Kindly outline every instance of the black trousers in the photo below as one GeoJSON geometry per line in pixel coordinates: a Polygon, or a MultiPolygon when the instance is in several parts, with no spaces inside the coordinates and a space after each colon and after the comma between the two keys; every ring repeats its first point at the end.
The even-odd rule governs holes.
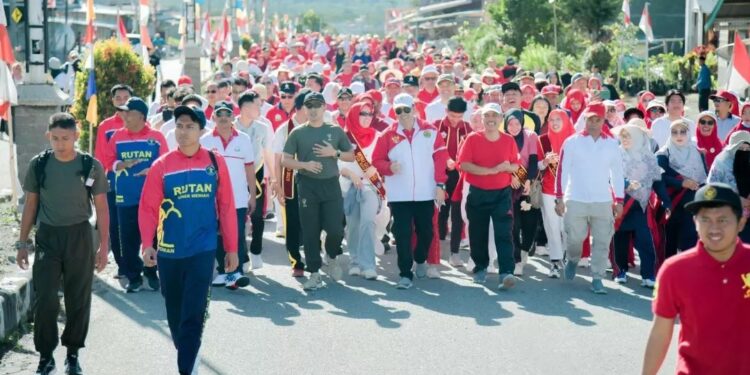
{"type": "Polygon", "coordinates": [[[699,95],[699,99],[698,101],[699,111],[707,111],[709,108],[709,98],[711,94],[711,90],[709,89],[702,89],[698,91],[699,95]]]}
{"type": "Polygon", "coordinates": [[[299,211],[299,206],[297,194],[296,193],[292,199],[287,198],[283,207],[284,213],[284,219],[285,223],[284,227],[286,232],[285,240],[286,249],[293,269],[305,269],[305,265],[302,259],[300,249],[302,234],[299,211]]]}
{"type": "Polygon", "coordinates": [[[58,293],[61,280],[63,285],[66,320],[65,328],[62,335],[62,344],[70,350],[76,350],[84,346],[89,326],[94,265],[94,254],[91,225],[87,222],[68,226],[52,226],[41,223],[35,237],[37,249],[33,266],[34,308],[34,341],[36,350],[44,357],[49,357],[58,345],[58,331],[57,320],[60,308],[58,293]]]}
{"type": "Polygon", "coordinates": [[[141,240],[138,221],[138,211],[139,205],[133,206],[121,206],[117,207],[120,238],[120,245],[124,270],[124,275],[132,282],[140,278],[142,273],[150,277],[155,277],[157,273],[157,267],[145,267],[141,257],[141,240]]]}
{"type": "Polygon", "coordinates": [[[428,255],[428,251],[432,241],[434,232],[432,224],[432,219],[434,214],[435,204],[433,200],[428,201],[408,202],[393,202],[389,203],[393,217],[393,221],[392,232],[395,238],[396,243],[400,276],[413,279],[412,267],[414,262],[421,264],[425,262],[428,255]],[[416,248],[412,249],[412,227],[416,232],[417,241],[416,248]]]}
{"type": "Polygon", "coordinates": [[[107,192],[107,199],[109,210],[109,217],[110,249],[113,255],[118,268],[118,275],[125,276],[125,268],[122,257],[122,253],[120,243],[119,226],[116,199],[116,194],[114,190],[107,192]]]}
{"type": "Polygon", "coordinates": [[[438,217],[438,226],[440,240],[444,240],[448,232],[448,223],[449,217],[451,222],[450,230],[451,240],[451,253],[457,253],[460,243],[460,239],[463,227],[463,222],[459,205],[457,210],[450,198],[455,190],[460,176],[458,171],[454,170],[446,170],[448,178],[446,184],[446,202],[440,209],[438,217]],[[458,240],[454,250],[453,242],[454,244],[456,237],[458,240]]]}
{"type": "MultiPolygon", "coordinates": [[[[265,225],[264,216],[265,212],[266,192],[266,185],[264,181],[263,168],[262,168],[256,172],[256,181],[258,182],[256,185],[256,209],[250,214],[251,228],[252,226],[251,232],[250,253],[257,255],[261,254],[262,250],[262,242],[265,225]],[[258,185],[261,188],[258,190],[258,185]]],[[[242,235],[244,239],[244,231],[242,235]]]]}
{"type": "Polygon", "coordinates": [[[489,262],[488,244],[490,219],[493,226],[500,275],[511,274],[514,269],[512,230],[513,223],[511,195],[512,191],[509,187],[498,190],[486,190],[470,186],[466,204],[467,217],[469,221],[469,234],[471,257],[475,264],[474,273],[488,268],[489,262]]]}
{"type": "Polygon", "coordinates": [[[223,239],[221,235],[217,236],[217,247],[215,257],[217,264],[216,269],[219,274],[232,273],[239,271],[242,272],[242,266],[249,261],[249,257],[247,253],[247,248],[246,244],[245,231],[247,212],[248,208],[241,208],[236,209],[238,230],[238,254],[239,264],[235,270],[224,270],[225,258],[225,252],[223,244],[223,239]]]}
{"type": "Polygon", "coordinates": [[[538,229],[540,222],[541,213],[540,209],[531,208],[529,211],[521,211],[521,202],[528,202],[528,197],[523,196],[513,202],[514,209],[513,226],[514,259],[516,263],[521,262],[521,251],[529,253],[534,245],[538,233],[538,229]]]}
{"type": "Polygon", "coordinates": [[[326,231],[325,250],[332,259],[342,254],[341,244],[344,236],[344,225],[343,198],[340,187],[338,177],[326,179],[317,179],[298,175],[297,189],[299,202],[299,214],[307,268],[308,272],[318,272],[322,264],[321,253],[321,232],[326,231]]]}

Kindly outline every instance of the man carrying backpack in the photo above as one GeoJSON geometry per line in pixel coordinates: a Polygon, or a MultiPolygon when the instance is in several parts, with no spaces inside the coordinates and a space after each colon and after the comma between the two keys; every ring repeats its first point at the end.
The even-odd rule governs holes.
{"type": "Polygon", "coordinates": [[[16,244],[18,265],[23,269],[29,269],[29,252],[36,248],[35,260],[32,268],[35,294],[34,331],[34,344],[41,357],[36,374],[44,375],[54,373],[55,367],[53,352],[58,344],[57,318],[60,309],[58,291],[62,282],[66,311],[66,323],[62,338],[62,344],[67,347],[65,374],[82,374],[78,359],[78,349],[84,346],[89,323],[93,275],[93,268],[100,272],[107,265],[109,233],[107,197],[108,184],[102,165],[90,155],[76,151],[75,144],[79,135],[74,117],[66,113],[58,113],[51,116],[48,127],[47,136],[52,148],[38,155],[31,160],[23,185],[26,197],[19,240],[16,244]],[[95,256],[93,247],[92,230],[89,220],[92,214],[91,199],[96,209],[100,246],[95,256]],[[39,223],[34,241],[29,240],[29,234],[38,216],[39,223]]]}

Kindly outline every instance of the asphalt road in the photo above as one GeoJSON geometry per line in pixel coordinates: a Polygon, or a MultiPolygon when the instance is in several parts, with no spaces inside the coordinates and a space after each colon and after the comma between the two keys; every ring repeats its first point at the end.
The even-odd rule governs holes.
{"type": "MultiPolygon", "coordinates": [[[[626,287],[606,282],[611,292],[603,297],[589,292],[588,269],[572,282],[548,279],[544,274],[547,258],[533,258],[522,281],[510,292],[496,292],[497,276],[491,274],[484,286],[472,284],[470,274],[445,265],[441,267],[443,277],[438,280],[416,280],[414,288],[404,291],[394,289],[397,278],[395,253],[391,251],[378,259],[380,280],[372,281],[346,276],[341,283],[328,282],[328,288],[309,293],[302,291],[300,281],[293,278],[281,243],[272,235],[273,223],[268,223],[263,256],[267,264],[252,276],[250,286],[237,292],[214,287],[201,353],[200,374],[403,374],[473,374],[484,372],[523,374],[572,374],[639,373],[650,324],[650,291],[640,287],[636,274],[626,287]]],[[[170,340],[162,297],[159,293],[148,291],[127,295],[112,277],[115,268],[111,266],[96,278],[88,346],[80,354],[86,374],[176,374],[176,355],[170,340]]],[[[7,354],[0,365],[0,373],[32,374],[36,363],[31,334],[21,339],[17,349],[7,354]]],[[[664,367],[666,374],[675,368],[674,344],[664,367]]],[[[64,347],[56,351],[58,365],[64,362],[64,347]]]]}

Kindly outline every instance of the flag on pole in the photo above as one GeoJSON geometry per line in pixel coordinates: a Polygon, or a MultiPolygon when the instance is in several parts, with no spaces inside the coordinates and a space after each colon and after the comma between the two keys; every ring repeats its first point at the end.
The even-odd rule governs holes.
{"type": "Polygon", "coordinates": [[[624,15],[624,21],[625,25],[631,25],[630,8],[629,1],[627,0],[623,0],[622,11],[624,15]]]}
{"type": "Polygon", "coordinates": [[[130,42],[127,36],[127,31],[124,22],[118,11],[117,18],[117,35],[119,40],[124,43],[130,45],[130,42]]]}
{"type": "Polygon", "coordinates": [[[644,6],[643,10],[639,24],[639,27],[644,33],[648,42],[653,42],[654,38],[651,19],[648,10],[648,2],[644,6]]]}
{"type": "MultiPolygon", "coordinates": [[[[90,124],[98,124],[98,115],[97,94],[96,79],[94,67],[94,44],[95,36],[93,23],[95,19],[94,4],[94,0],[87,0],[87,13],[86,17],[87,21],[87,30],[85,42],[89,50],[89,53],[85,67],[89,73],[86,92],[86,99],[88,100],[88,104],[86,118],[90,124]]],[[[118,14],[118,22],[122,22],[121,21],[118,14]]]]}
{"type": "Polygon", "coordinates": [[[15,62],[13,48],[10,42],[10,38],[7,29],[7,20],[4,9],[3,1],[0,0],[0,60],[6,62],[6,64],[11,65],[15,62]]]}
{"type": "Polygon", "coordinates": [[[733,54],[731,68],[727,85],[727,89],[734,92],[743,93],[748,86],[750,86],[750,56],[744,43],[740,37],[739,32],[735,31],[735,37],[733,54]]]}
{"type": "Polygon", "coordinates": [[[202,48],[207,54],[211,53],[214,35],[212,34],[210,16],[208,12],[206,12],[205,19],[202,26],[200,35],[202,42],[202,48]]]}
{"type": "Polygon", "coordinates": [[[220,30],[220,37],[219,56],[222,60],[230,55],[233,49],[233,43],[229,18],[225,12],[223,19],[222,27],[220,30]]]}

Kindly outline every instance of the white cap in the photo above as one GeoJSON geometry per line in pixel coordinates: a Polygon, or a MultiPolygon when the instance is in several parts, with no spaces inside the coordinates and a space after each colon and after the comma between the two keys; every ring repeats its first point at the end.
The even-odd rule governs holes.
{"type": "Polygon", "coordinates": [[[503,114],[502,109],[499,104],[495,103],[488,103],[483,106],[481,110],[482,114],[489,112],[494,112],[500,115],[502,115],[503,114]]]}
{"type": "Polygon", "coordinates": [[[406,93],[401,93],[395,97],[393,103],[393,107],[394,109],[400,107],[407,107],[411,108],[414,104],[414,100],[412,96],[406,93]]]}
{"type": "Polygon", "coordinates": [[[361,94],[365,92],[365,87],[363,83],[359,81],[355,81],[354,83],[353,81],[349,87],[355,96],[361,94]]]}
{"type": "Polygon", "coordinates": [[[435,65],[428,65],[424,67],[421,72],[420,77],[423,77],[428,74],[432,74],[439,75],[439,73],[435,65]]]}

